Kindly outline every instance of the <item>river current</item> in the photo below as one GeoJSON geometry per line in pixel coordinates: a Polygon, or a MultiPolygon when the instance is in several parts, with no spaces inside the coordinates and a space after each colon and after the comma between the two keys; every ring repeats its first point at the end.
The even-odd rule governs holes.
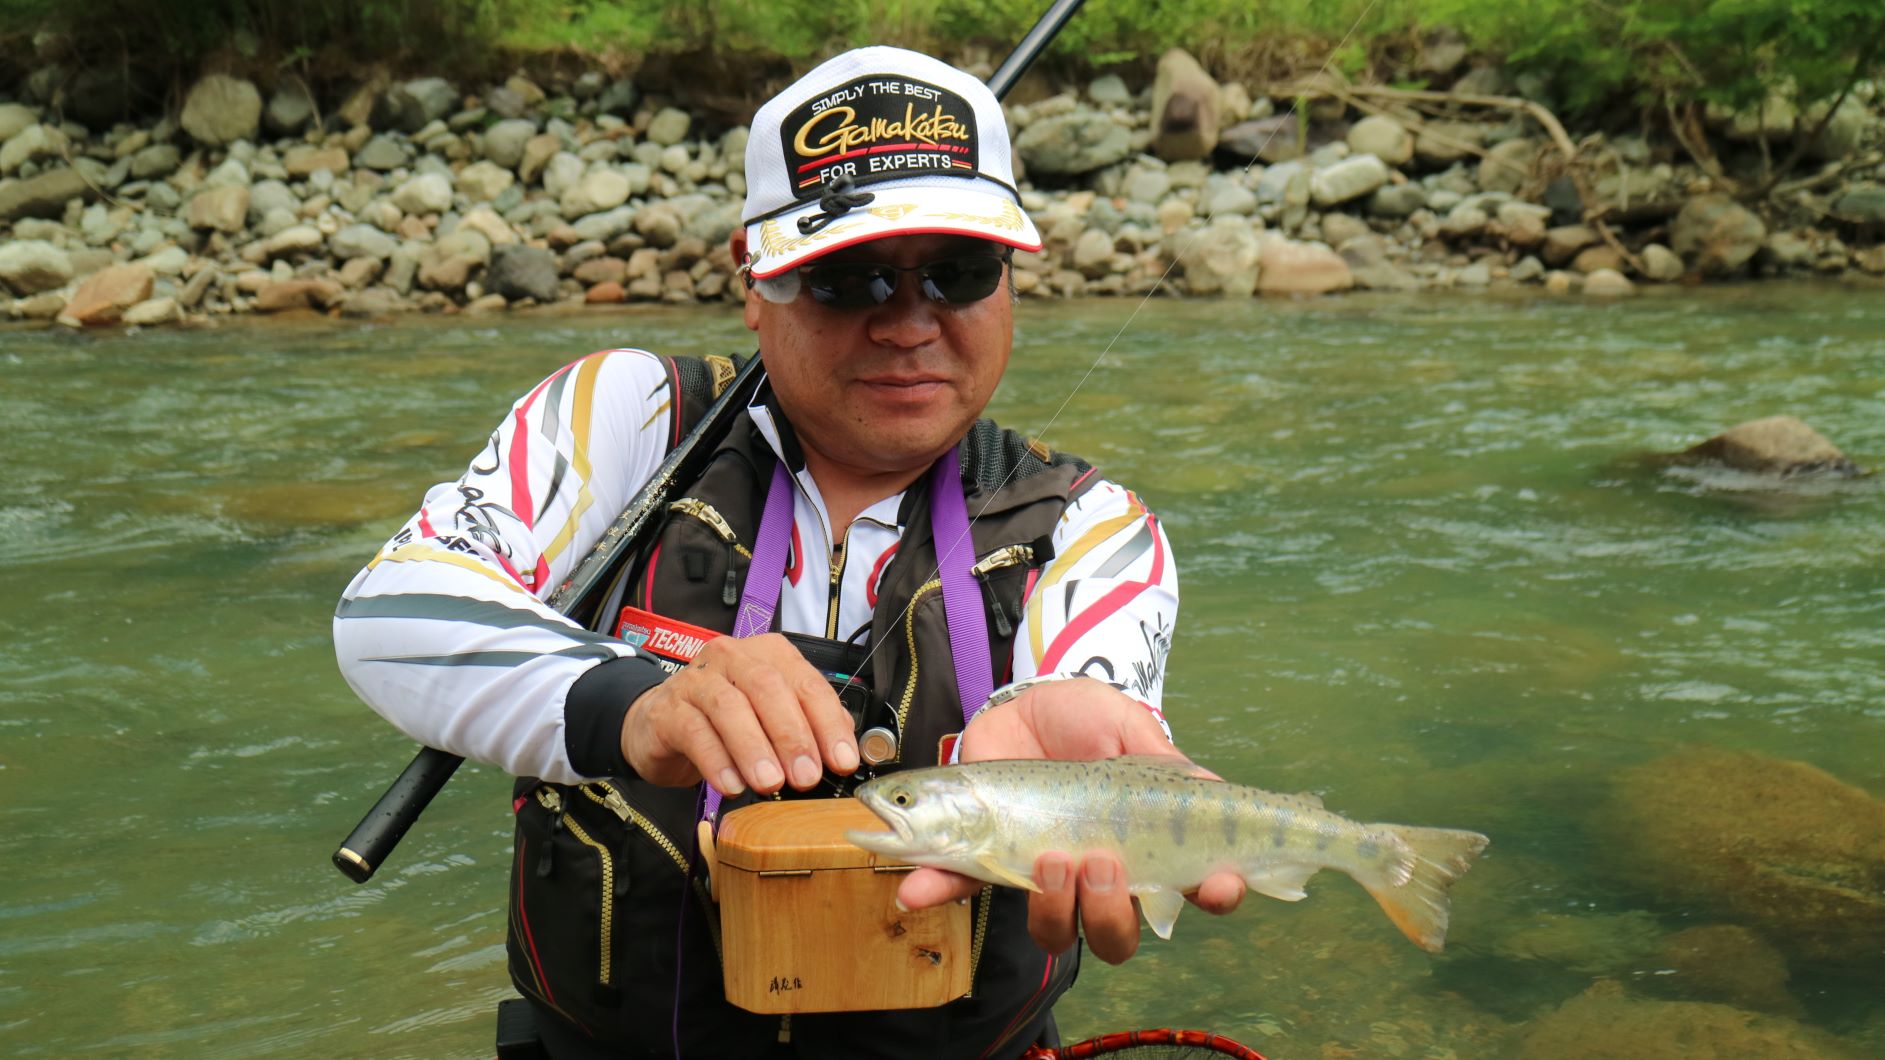
{"type": "MultiPolygon", "coordinates": [[[[1346,816],[1485,831],[1493,847],[1454,891],[1453,936],[1439,957],[1409,946],[1357,886],[1326,872],[1294,906],[1254,896],[1232,917],[1187,916],[1119,969],[1089,961],[1058,1014],[1068,1038],[1149,1025],[1209,1028],[1283,1057],[1531,1057],[1607,990],[1641,1004],[1730,1001],[1666,958],[1674,933],[1733,920],[1611,871],[1613,778],[1687,748],[1718,748],[1807,763],[1875,797],[1885,797],[1885,493],[1876,480],[1775,483],[1729,474],[1676,474],[1642,461],[1761,415],[1797,414],[1866,466],[1885,465],[1885,300],[1874,290],[1775,285],[1660,291],[1619,303],[1431,294],[1262,302],[1101,301],[1021,307],[1015,358],[992,411],[1005,423],[1088,458],[1159,511],[1179,557],[1183,599],[1165,705],[1182,748],[1227,778],[1281,791],[1313,791],[1346,816]]],[[[351,695],[334,667],[328,624],[339,590],[434,482],[457,476],[516,395],[574,356],[620,344],[671,352],[743,352],[750,341],[731,308],[644,309],[599,315],[229,323],[212,330],[92,335],[0,330],[0,836],[0,1052],[16,1056],[489,1057],[494,1005],[509,994],[503,947],[509,781],[490,767],[466,766],[372,883],[353,886],[327,858],[414,748],[351,695]]],[[[1832,965],[1765,936],[1746,973],[1788,977],[1757,1018],[1859,1056],[1885,1053],[1884,957],[1832,965]]]]}

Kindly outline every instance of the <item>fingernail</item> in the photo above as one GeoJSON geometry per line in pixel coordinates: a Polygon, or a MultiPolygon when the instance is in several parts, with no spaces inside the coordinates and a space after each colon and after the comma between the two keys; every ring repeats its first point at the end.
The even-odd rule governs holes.
{"type": "Polygon", "coordinates": [[[1087,862],[1083,868],[1084,881],[1088,889],[1096,893],[1110,893],[1116,883],[1116,873],[1114,864],[1110,860],[1094,859],[1087,862]]]}
{"type": "Polygon", "coordinates": [[[800,755],[792,762],[792,770],[795,786],[802,788],[808,788],[817,783],[820,775],[820,767],[810,756],[800,755]]]}
{"type": "Polygon", "coordinates": [[[729,768],[723,770],[719,776],[719,784],[722,794],[726,796],[738,796],[744,792],[745,787],[736,770],[729,768]]]}
{"type": "Polygon", "coordinates": [[[846,739],[838,743],[833,750],[833,763],[841,773],[849,773],[855,771],[859,764],[859,756],[856,746],[846,739]]]}
{"type": "Polygon", "coordinates": [[[1068,867],[1066,863],[1057,859],[1045,861],[1041,868],[1041,884],[1047,891],[1061,891],[1067,884],[1068,867]]]}
{"type": "Polygon", "coordinates": [[[770,759],[762,759],[754,766],[753,771],[756,786],[763,789],[775,788],[783,782],[783,776],[777,764],[770,759]]]}
{"type": "Polygon", "coordinates": [[[899,912],[908,913],[912,911],[899,896],[893,899],[894,906],[899,912]]]}

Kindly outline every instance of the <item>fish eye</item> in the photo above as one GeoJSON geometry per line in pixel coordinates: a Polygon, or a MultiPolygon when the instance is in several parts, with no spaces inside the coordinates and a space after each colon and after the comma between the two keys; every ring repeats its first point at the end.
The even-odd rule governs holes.
{"type": "Polygon", "coordinates": [[[898,791],[892,797],[893,803],[898,806],[908,806],[912,800],[911,796],[905,791],[898,791]]]}

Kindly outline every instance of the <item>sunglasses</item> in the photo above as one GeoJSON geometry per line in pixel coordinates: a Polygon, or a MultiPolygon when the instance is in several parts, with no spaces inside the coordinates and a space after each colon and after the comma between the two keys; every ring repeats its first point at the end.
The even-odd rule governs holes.
{"type": "Polygon", "coordinates": [[[915,273],[924,296],[933,302],[946,305],[966,305],[982,300],[997,290],[1011,253],[996,255],[983,254],[944,259],[908,267],[872,262],[833,262],[804,266],[799,269],[814,300],[828,307],[846,310],[864,309],[884,304],[896,293],[905,274],[915,273]]]}

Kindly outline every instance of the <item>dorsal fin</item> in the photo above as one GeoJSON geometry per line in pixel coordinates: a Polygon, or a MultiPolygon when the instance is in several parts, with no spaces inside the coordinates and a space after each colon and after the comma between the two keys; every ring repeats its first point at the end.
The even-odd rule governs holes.
{"type": "Polygon", "coordinates": [[[1141,754],[1137,755],[1123,755],[1109,760],[1109,765],[1123,771],[1136,771],[1157,776],[1174,776],[1214,782],[1219,780],[1203,768],[1181,757],[1174,756],[1141,754]]]}

